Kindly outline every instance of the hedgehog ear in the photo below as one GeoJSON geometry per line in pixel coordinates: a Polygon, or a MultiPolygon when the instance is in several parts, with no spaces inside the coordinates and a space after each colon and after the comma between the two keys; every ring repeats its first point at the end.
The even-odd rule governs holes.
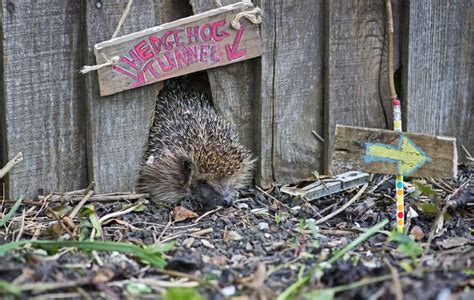
{"type": "Polygon", "coordinates": [[[180,166],[181,168],[182,181],[183,183],[187,183],[189,180],[191,173],[192,169],[192,165],[190,161],[186,158],[182,157],[184,158],[181,158],[180,166]]]}

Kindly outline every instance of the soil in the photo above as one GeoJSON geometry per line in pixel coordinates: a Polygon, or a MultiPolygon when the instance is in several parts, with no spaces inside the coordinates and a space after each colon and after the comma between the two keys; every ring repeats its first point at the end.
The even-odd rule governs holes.
{"type": "MultiPolygon", "coordinates": [[[[360,188],[349,190],[311,201],[286,195],[276,186],[266,191],[253,187],[243,190],[231,208],[219,209],[200,217],[176,222],[170,209],[153,206],[146,201],[131,212],[112,217],[102,223],[102,234],[94,240],[125,242],[143,246],[166,242],[175,244],[172,250],[165,252],[166,266],[164,270],[149,265],[132,255],[103,251],[82,251],[72,248],[56,249],[26,245],[5,253],[0,261],[0,296],[14,298],[2,288],[1,279],[24,290],[19,298],[54,299],[161,299],[168,287],[177,285],[181,290],[198,285],[195,291],[207,299],[274,299],[297,280],[309,275],[309,280],[287,299],[332,299],[317,298],[315,290],[344,286],[334,296],[339,299],[395,299],[401,295],[406,299],[474,299],[473,239],[474,168],[462,168],[456,180],[438,180],[426,179],[424,184],[417,187],[412,180],[406,185],[405,210],[408,214],[406,232],[413,237],[407,242],[397,242],[391,227],[395,213],[393,176],[372,175],[368,186],[354,204],[316,227],[311,225],[339,208],[356,194],[360,188]],[[330,265],[322,264],[368,229],[386,218],[390,221],[382,230],[371,236],[330,265]],[[145,284],[139,285],[140,295],[135,295],[132,282],[145,284]],[[371,279],[377,282],[356,287],[347,285],[353,283],[368,283],[371,279]],[[424,254],[405,248],[410,246],[425,250],[424,254]],[[433,237],[429,242],[429,236],[434,226],[433,237]],[[446,213],[441,213],[444,206],[446,213]]],[[[74,208],[78,202],[60,195],[46,200],[44,196],[25,202],[7,224],[0,228],[0,245],[19,239],[90,239],[91,227],[82,213],[75,217],[69,230],[61,211],[67,207],[74,208]]],[[[120,211],[145,199],[115,201],[90,201],[88,208],[99,218],[120,211]]],[[[3,200],[0,204],[0,220],[12,208],[10,202],[3,200]]],[[[167,299],[185,299],[169,294],[167,299]]]]}

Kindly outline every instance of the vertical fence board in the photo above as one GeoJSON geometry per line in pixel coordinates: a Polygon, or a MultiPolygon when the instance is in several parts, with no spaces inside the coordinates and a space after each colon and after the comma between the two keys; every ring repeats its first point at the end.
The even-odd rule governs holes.
{"type": "MultiPolygon", "coordinates": [[[[404,114],[408,131],[439,135],[455,136],[458,140],[457,144],[466,146],[473,154],[474,150],[474,107],[472,91],[473,84],[472,69],[472,58],[474,53],[472,21],[474,16],[472,1],[468,0],[445,1],[439,0],[426,2],[425,1],[408,1],[406,14],[408,19],[405,29],[405,35],[403,69],[403,86],[404,98],[406,102],[404,114]]],[[[463,157],[465,152],[458,151],[463,157]]]]}
{"type": "MultiPolygon", "coordinates": [[[[255,150],[254,139],[255,135],[254,110],[254,103],[253,86],[255,79],[253,69],[256,60],[248,60],[223,67],[207,70],[214,105],[217,111],[236,128],[239,135],[239,141],[251,150],[255,150]]],[[[215,8],[213,1],[205,0],[190,0],[194,13],[197,14],[215,8]]],[[[237,1],[222,1],[222,5],[228,5],[237,1]]],[[[246,26],[259,26],[249,24],[246,26]]],[[[241,22],[247,22],[244,18],[241,22]]],[[[232,28],[229,30],[236,30],[232,28]]]]}
{"type": "Polygon", "coordinates": [[[11,197],[18,197],[21,193],[26,197],[34,196],[40,187],[48,191],[67,190],[84,187],[87,180],[83,97],[81,88],[82,79],[78,71],[82,64],[81,19],[81,2],[73,0],[46,0],[4,1],[2,2],[3,52],[3,78],[2,105],[4,127],[3,148],[5,159],[11,158],[21,151],[25,159],[11,171],[7,180],[11,197]]]}
{"type": "Polygon", "coordinates": [[[336,124],[351,125],[376,128],[386,128],[390,120],[386,120],[383,102],[390,99],[382,99],[379,90],[379,80],[386,80],[386,78],[380,78],[380,68],[386,63],[383,59],[383,55],[385,27],[385,10],[384,1],[376,1],[364,0],[360,1],[326,0],[326,33],[325,68],[325,166],[327,171],[331,156],[329,152],[331,148],[336,124]]]}
{"type": "MultiPolygon", "coordinates": [[[[324,13],[324,1],[320,0],[288,1],[273,1],[269,9],[274,10],[273,24],[275,33],[273,43],[273,76],[272,81],[274,113],[273,118],[273,153],[274,179],[281,183],[293,183],[311,176],[311,171],[320,171],[323,152],[323,143],[312,134],[312,130],[323,136],[323,89],[324,13]]],[[[264,74],[262,78],[268,79],[270,74],[264,74]]]]}
{"type": "MultiPolygon", "coordinates": [[[[140,166],[147,142],[150,124],[153,114],[156,96],[156,86],[152,85],[106,97],[100,97],[96,71],[86,75],[87,97],[87,129],[89,174],[96,182],[96,191],[101,192],[124,191],[132,190],[137,180],[140,166]]],[[[85,55],[88,64],[95,64],[93,49],[95,43],[110,39],[116,27],[128,0],[100,1],[87,0],[86,5],[86,30],[87,38],[85,55]]],[[[123,35],[155,26],[155,10],[154,1],[150,0],[133,1],[130,13],[123,25],[119,35],[123,35]]]]}

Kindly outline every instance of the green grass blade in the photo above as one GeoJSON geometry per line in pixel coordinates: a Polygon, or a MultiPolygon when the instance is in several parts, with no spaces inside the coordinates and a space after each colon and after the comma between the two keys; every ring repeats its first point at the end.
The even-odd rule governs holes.
{"type": "MultiPolygon", "coordinates": [[[[327,261],[328,263],[327,265],[331,264],[335,262],[345,254],[352,249],[356,247],[371,236],[378,232],[381,229],[388,223],[388,219],[386,219],[373,226],[366,231],[342,249],[338,251],[327,261]]],[[[311,277],[316,270],[322,269],[321,264],[318,264],[311,270],[310,275],[304,277],[295,282],[286,289],[277,298],[277,300],[282,300],[291,299],[291,296],[300,288],[309,282],[311,277]]]]}
{"type": "Polygon", "coordinates": [[[40,245],[54,247],[73,247],[82,250],[111,251],[115,251],[127,254],[131,254],[152,265],[159,268],[163,268],[166,264],[165,260],[161,257],[161,253],[151,253],[145,249],[135,245],[123,243],[98,241],[59,241],[39,240],[33,241],[23,240],[23,241],[8,243],[0,246],[0,256],[6,252],[14,249],[28,243],[36,245],[40,245]]]}
{"type": "Polygon", "coordinates": [[[21,204],[21,203],[23,200],[23,196],[19,196],[21,197],[15,202],[13,206],[10,210],[0,221],[0,227],[5,225],[12,217],[18,209],[21,204]]]}

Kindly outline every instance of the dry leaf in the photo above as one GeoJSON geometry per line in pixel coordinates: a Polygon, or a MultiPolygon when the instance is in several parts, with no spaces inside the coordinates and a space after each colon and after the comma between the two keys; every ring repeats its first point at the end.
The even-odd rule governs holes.
{"type": "Polygon", "coordinates": [[[225,256],[221,255],[216,255],[218,256],[212,256],[209,260],[210,263],[216,265],[221,266],[225,266],[227,263],[227,258],[225,256]]]}
{"type": "Polygon", "coordinates": [[[183,221],[187,219],[191,219],[199,217],[198,216],[198,214],[181,206],[176,206],[173,211],[173,217],[174,221],[178,222],[183,221]]]}
{"type": "Polygon", "coordinates": [[[419,240],[423,239],[424,235],[424,233],[420,227],[419,226],[415,226],[411,229],[410,234],[410,235],[414,237],[415,240],[419,240]]]}
{"type": "Polygon", "coordinates": [[[108,282],[114,277],[114,273],[111,269],[105,268],[103,269],[101,269],[95,273],[91,279],[91,283],[95,285],[96,285],[108,282]]]}
{"type": "Polygon", "coordinates": [[[224,242],[232,241],[237,240],[241,240],[243,239],[241,235],[238,233],[234,231],[226,231],[223,238],[224,242]]]}

